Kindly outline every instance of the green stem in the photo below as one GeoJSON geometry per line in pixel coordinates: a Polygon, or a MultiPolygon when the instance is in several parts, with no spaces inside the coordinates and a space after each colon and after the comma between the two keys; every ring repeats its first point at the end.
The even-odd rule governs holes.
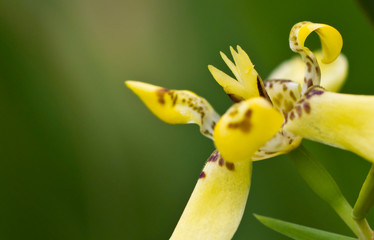
{"type": "Polygon", "coordinates": [[[306,149],[302,145],[289,154],[291,160],[300,174],[309,186],[316,194],[330,205],[340,217],[355,234],[360,240],[372,240],[372,232],[365,218],[358,221],[353,219],[352,214],[352,208],[343,195],[335,181],[322,164],[312,157],[306,149]]]}
{"type": "Polygon", "coordinates": [[[374,164],[373,164],[362,187],[355,205],[353,211],[353,217],[358,220],[365,218],[366,218],[367,214],[374,204],[374,164]]]}

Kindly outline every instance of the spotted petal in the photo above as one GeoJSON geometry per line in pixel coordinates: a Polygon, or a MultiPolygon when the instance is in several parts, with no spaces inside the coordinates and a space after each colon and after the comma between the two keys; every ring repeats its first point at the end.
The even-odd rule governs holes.
{"type": "Polygon", "coordinates": [[[219,116],[212,107],[205,99],[198,96],[192,92],[184,90],[171,90],[145,83],[134,81],[126,81],[126,85],[134,92],[155,115],[166,123],[175,124],[197,123],[200,127],[200,132],[211,139],[214,127],[219,118],[219,116]]]}
{"type": "Polygon", "coordinates": [[[319,36],[321,41],[323,56],[321,60],[324,63],[328,64],[334,61],[339,55],[342,48],[343,41],[341,36],[339,32],[334,28],[328,25],[308,22],[301,22],[294,25],[290,33],[289,41],[290,47],[294,52],[300,53],[305,63],[305,67],[304,82],[302,92],[303,94],[309,88],[314,85],[320,85],[321,79],[321,71],[317,60],[312,51],[304,45],[306,39],[314,30],[319,36]]]}
{"type": "Polygon", "coordinates": [[[318,87],[314,87],[307,91],[305,95],[298,103],[295,108],[288,116],[287,122],[284,127],[285,130],[297,135],[338,147],[351,151],[373,162],[374,162],[374,96],[370,96],[343,94],[334,93],[326,91],[318,87]],[[297,107],[301,111],[296,111],[297,107]]]}
{"type": "MultiPolygon", "coordinates": [[[[315,55],[319,64],[321,72],[321,86],[329,91],[338,92],[343,85],[346,79],[348,71],[348,62],[346,57],[342,54],[333,62],[329,64],[325,64],[321,62],[322,55],[321,51],[315,53],[315,55]]],[[[305,63],[303,61],[299,56],[297,56],[283,62],[275,69],[273,71],[267,79],[289,79],[302,85],[303,84],[305,63]]]]}
{"type": "MultiPolygon", "coordinates": [[[[283,114],[285,117],[291,111],[299,98],[301,89],[299,83],[288,80],[267,80],[264,84],[267,92],[273,104],[273,107],[283,114]]],[[[280,129],[274,137],[268,141],[252,156],[252,161],[261,160],[277,156],[283,154],[287,153],[297,147],[301,142],[302,138],[300,137],[280,129]]]]}
{"type": "Polygon", "coordinates": [[[213,240],[228,240],[232,238],[241,220],[246,203],[250,185],[251,170],[252,168],[251,161],[245,161],[237,163],[226,162],[221,156],[219,152],[214,151],[203,170],[186,207],[171,237],[172,240],[196,239],[213,240]]]}
{"type": "Polygon", "coordinates": [[[250,160],[255,152],[269,140],[279,131],[282,124],[283,118],[282,114],[272,107],[272,106],[268,101],[260,97],[252,98],[233,105],[219,120],[214,130],[214,141],[217,148],[225,159],[230,162],[238,162],[250,160]]]}

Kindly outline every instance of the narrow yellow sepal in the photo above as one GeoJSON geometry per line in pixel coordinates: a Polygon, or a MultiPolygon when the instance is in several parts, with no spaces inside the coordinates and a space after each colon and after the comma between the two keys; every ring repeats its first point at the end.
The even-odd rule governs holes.
{"type": "Polygon", "coordinates": [[[255,152],[276,134],[280,129],[284,117],[276,110],[272,106],[268,101],[260,97],[252,98],[233,105],[221,118],[218,122],[215,128],[213,137],[216,146],[222,155],[224,159],[230,162],[237,162],[249,160],[255,152]]]}
{"type": "Polygon", "coordinates": [[[178,124],[195,123],[199,125],[202,134],[210,138],[212,137],[213,129],[219,118],[219,116],[212,107],[205,99],[198,96],[192,92],[184,90],[171,90],[161,87],[137,81],[125,81],[126,85],[137,95],[152,112],[155,115],[163,121],[172,124],[178,124]]]}
{"type": "MultiPolygon", "coordinates": [[[[307,22],[302,22],[304,23],[299,23],[301,27],[292,29],[296,32],[298,46],[303,49],[306,38],[314,31],[319,35],[321,42],[323,54],[323,59],[322,57],[321,61],[326,64],[333,62],[340,54],[342,48],[343,42],[342,38],[339,32],[334,28],[328,25],[324,24],[315,23],[307,22]]],[[[291,30],[291,37],[293,33],[291,30]]]]}
{"type": "MultiPolygon", "coordinates": [[[[341,53],[337,59],[333,63],[327,64],[321,63],[322,53],[321,51],[316,51],[315,55],[319,63],[320,68],[321,72],[321,81],[320,85],[329,91],[338,92],[344,84],[347,77],[348,71],[348,61],[344,54],[341,53]]],[[[303,61],[299,56],[297,56],[283,62],[276,68],[272,72],[267,79],[289,79],[302,85],[303,84],[305,63],[303,61]]]]}
{"type": "Polygon", "coordinates": [[[351,151],[373,162],[374,162],[374,96],[366,96],[334,93],[325,91],[320,88],[312,88],[306,93],[305,97],[301,99],[297,105],[303,110],[299,114],[295,113],[289,116],[287,122],[283,129],[299,136],[307,138],[351,151]]]}
{"type": "Polygon", "coordinates": [[[245,161],[237,163],[233,163],[225,162],[217,151],[214,151],[203,170],[191,196],[185,209],[170,239],[175,240],[195,239],[214,240],[231,240],[240,223],[245,207],[250,187],[252,165],[252,161],[245,161]]]}

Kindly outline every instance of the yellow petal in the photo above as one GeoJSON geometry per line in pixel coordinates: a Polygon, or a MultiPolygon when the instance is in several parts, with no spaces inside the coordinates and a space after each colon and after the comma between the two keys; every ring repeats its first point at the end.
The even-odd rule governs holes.
{"type": "Polygon", "coordinates": [[[245,96],[247,96],[243,87],[239,82],[220,70],[209,64],[208,68],[212,75],[218,83],[230,97],[232,96],[236,96],[237,100],[233,102],[238,102],[244,100],[245,96]]]}
{"type": "Polygon", "coordinates": [[[205,99],[198,96],[192,92],[184,90],[171,90],[157,86],[141,82],[133,81],[125,81],[126,85],[137,95],[152,112],[154,114],[164,122],[172,124],[178,124],[195,123],[200,126],[200,132],[211,139],[214,127],[219,118],[219,116],[205,99]]]}
{"type": "Polygon", "coordinates": [[[342,37],[338,31],[334,28],[328,25],[324,24],[315,23],[307,22],[302,22],[295,25],[291,31],[290,38],[290,45],[292,49],[298,52],[298,48],[305,48],[304,45],[306,38],[314,31],[319,35],[321,42],[323,54],[322,62],[326,64],[333,62],[339,55],[341,51],[343,43],[342,37]],[[295,41],[291,38],[295,36],[296,37],[295,41]],[[294,44],[297,43],[297,45],[294,44]]]}
{"type": "Polygon", "coordinates": [[[249,191],[251,172],[251,161],[244,161],[237,163],[230,163],[223,160],[219,153],[214,151],[203,170],[186,207],[170,239],[175,240],[195,239],[214,240],[231,240],[241,220],[243,214],[249,191]]]}
{"type": "Polygon", "coordinates": [[[220,52],[221,57],[232,72],[236,78],[236,79],[240,79],[240,76],[238,71],[234,63],[222,52],[220,52]]]}
{"type": "Polygon", "coordinates": [[[290,112],[286,123],[284,127],[285,130],[297,135],[351,151],[373,162],[374,162],[374,96],[369,96],[342,94],[329,92],[315,86],[307,92],[305,96],[300,100],[295,108],[299,105],[302,110],[299,114],[295,111],[290,112]]]}
{"type": "Polygon", "coordinates": [[[258,97],[256,98],[252,98],[233,105],[220,119],[215,127],[213,136],[215,144],[217,148],[225,159],[230,162],[237,162],[249,160],[256,151],[269,140],[279,131],[282,124],[283,118],[282,114],[275,110],[269,102],[263,98],[258,97]]]}
{"type": "Polygon", "coordinates": [[[242,100],[260,96],[268,98],[261,79],[254,67],[250,59],[244,50],[240,46],[236,46],[238,51],[236,51],[230,46],[230,50],[234,60],[235,64],[223,53],[221,52],[221,56],[232,72],[235,76],[237,80],[236,80],[223,72],[214,67],[210,65],[208,67],[211,73],[215,79],[224,89],[227,94],[232,97],[235,102],[242,100]]]}
{"type": "Polygon", "coordinates": [[[312,52],[306,47],[304,45],[306,39],[314,30],[319,36],[321,41],[323,56],[321,61],[327,64],[332,62],[339,56],[342,46],[342,38],[339,32],[334,28],[330,26],[323,24],[319,24],[308,22],[301,22],[294,25],[290,33],[289,41],[290,47],[294,52],[298,52],[302,57],[306,67],[305,66],[304,82],[302,92],[303,93],[309,88],[314,85],[320,85],[321,76],[321,72],[317,60],[312,52]]]}
{"type": "MultiPolygon", "coordinates": [[[[344,83],[346,79],[348,72],[348,62],[346,57],[342,53],[333,63],[327,64],[321,63],[320,59],[322,58],[322,52],[318,50],[315,55],[319,64],[321,72],[321,81],[320,85],[329,91],[336,92],[340,90],[344,83]]],[[[304,63],[300,57],[297,56],[283,62],[275,69],[273,71],[267,79],[288,79],[297,82],[301,85],[303,84],[304,74],[304,63]]],[[[270,94],[268,90],[269,96],[270,94]]]]}

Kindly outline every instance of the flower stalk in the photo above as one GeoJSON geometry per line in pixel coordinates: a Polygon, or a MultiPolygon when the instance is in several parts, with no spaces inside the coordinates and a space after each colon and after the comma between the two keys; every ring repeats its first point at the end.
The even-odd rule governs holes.
{"type": "Polygon", "coordinates": [[[360,191],[359,195],[354,207],[353,212],[353,218],[357,220],[360,220],[365,218],[370,210],[374,204],[374,164],[373,164],[362,187],[360,191]]]}
{"type": "Polygon", "coordinates": [[[300,174],[312,190],[321,198],[330,205],[346,224],[360,240],[372,240],[372,232],[365,218],[358,220],[353,219],[352,214],[352,207],[345,198],[342,193],[336,182],[320,162],[313,158],[311,154],[301,145],[289,154],[291,160],[300,174]]]}

